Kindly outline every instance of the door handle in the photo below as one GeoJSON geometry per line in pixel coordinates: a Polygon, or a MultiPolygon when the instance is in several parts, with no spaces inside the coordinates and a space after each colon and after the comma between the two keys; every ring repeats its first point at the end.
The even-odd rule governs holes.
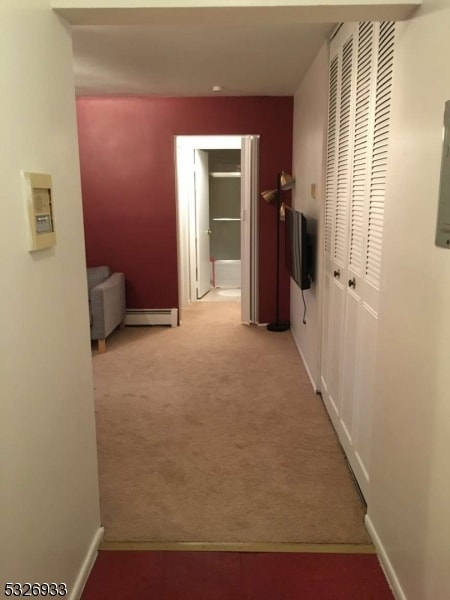
{"type": "Polygon", "coordinates": [[[340,270],[338,269],[339,270],[334,270],[334,273],[333,274],[335,278],[340,278],[340,270]]]}
{"type": "Polygon", "coordinates": [[[211,235],[212,234],[212,230],[210,229],[207,230],[208,235],[211,235]]]}
{"type": "Polygon", "coordinates": [[[356,286],[356,281],[354,276],[352,279],[348,281],[348,286],[353,288],[354,290],[356,286]]]}

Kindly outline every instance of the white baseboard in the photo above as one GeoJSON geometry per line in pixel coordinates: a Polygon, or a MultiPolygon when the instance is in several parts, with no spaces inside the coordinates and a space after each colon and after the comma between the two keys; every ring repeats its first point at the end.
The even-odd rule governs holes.
{"type": "Polygon", "coordinates": [[[87,552],[79,572],[76,578],[70,595],[69,600],[79,600],[98,554],[98,549],[104,537],[104,528],[100,526],[95,533],[87,552]]]}
{"type": "Polygon", "coordinates": [[[167,325],[172,327],[176,327],[178,323],[178,309],[173,308],[171,309],[128,309],[126,312],[126,316],[125,325],[167,325]]]}
{"type": "Polygon", "coordinates": [[[392,590],[396,600],[407,600],[407,597],[403,591],[394,569],[385,549],[368,514],[366,514],[365,521],[366,527],[373,542],[376,548],[379,559],[384,572],[392,590]]]}
{"type": "Polygon", "coordinates": [[[300,355],[306,371],[307,373],[313,388],[314,392],[316,393],[318,392],[318,388],[315,382],[308,365],[303,353],[299,342],[295,334],[293,329],[291,329],[292,336],[296,345],[298,351],[300,355]]]}

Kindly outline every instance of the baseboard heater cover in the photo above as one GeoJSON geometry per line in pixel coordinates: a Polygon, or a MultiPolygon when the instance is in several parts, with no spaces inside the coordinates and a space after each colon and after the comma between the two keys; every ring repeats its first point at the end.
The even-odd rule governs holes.
{"type": "Polygon", "coordinates": [[[126,317],[125,324],[132,326],[165,325],[175,327],[178,325],[178,309],[174,308],[170,309],[128,309],[126,312],[126,317]]]}

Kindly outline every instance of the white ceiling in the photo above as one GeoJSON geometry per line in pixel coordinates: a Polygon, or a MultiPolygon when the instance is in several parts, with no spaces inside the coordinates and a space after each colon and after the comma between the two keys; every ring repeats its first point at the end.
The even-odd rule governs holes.
{"type": "MultiPolygon", "coordinates": [[[[171,8],[160,8],[165,2],[152,0],[155,7],[123,7],[150,4],[149,0],[113,1],[122,8],[106,8],[113,0],[78,0],[73,8],[74,0],[52,0],[55,9],[73,28],[75,85],[78,95],[125,95],[198,96],[213,95],[213,85],[223,85],[223,95],[293,95],[317,52],[339,21],[407,19],[421,0],[284,0],[278,5],[268,6],[273,0],[264,0],[265,6],[239,6],[234,4],[248,4],[243,0],[228,0],[219,7],[191,6],[171,0],[171,8]]],[[[188,4],[210,4],[212,0],[189,0],[188,4]]]]}
{"type": "Polygon", "coordinates": [[[200,21],[187,25],[173,17],[170,22],[155,22],[146,25],[110,26],[74,26],[73,32],[75,85],[78,95],[127,94],[131,95],[196,96],[213,95],[212,85],[223,85],[223,95],[293,95],[306,70],[319,49],[334,28],[334,24],[312,23],[252,23],[229,20],[200,21]]]}

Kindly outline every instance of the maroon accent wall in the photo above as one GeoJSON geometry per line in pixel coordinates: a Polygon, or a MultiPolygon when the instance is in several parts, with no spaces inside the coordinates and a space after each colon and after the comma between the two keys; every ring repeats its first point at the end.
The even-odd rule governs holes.
{"type": "MultiPolygon", "coordinates": [[[[77,99],[78,125],[87,262],[89,266],[106,264],[125,273],[127,284],[127,308],[165,308],[178,307],[177,245],[174,146],[174,135],[229,135],[260,134],[260,191],[275,187],[277,173],[284,169],[290,173],[292,166],[293,97],[147,98],[88,97],[77,99]]],[[[259,218],[260,322],[268,322],[275,318],[276,211],[274,205],[267,205],[261,198],[259,218]]],[[[289,277],[284,266],[284,244],[282,244],[281,293],[280,318],[289,319],[289,277]]]]}

